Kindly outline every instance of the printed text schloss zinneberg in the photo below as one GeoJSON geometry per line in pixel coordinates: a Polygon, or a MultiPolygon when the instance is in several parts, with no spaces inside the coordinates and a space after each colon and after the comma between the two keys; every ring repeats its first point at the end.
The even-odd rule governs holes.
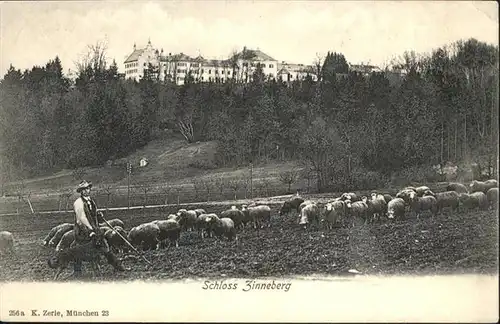
{"type": "MultiPolygon", "coordinates": [[[[246,280],[241,287],[241,291],[247,292],[253,290],[263,291],[268,290],[281,290],[285,292],[288,292],[291,286],[291,283],[277,282],[275,280],[269,281],[260,282],[255,280],[246,280]]],[[[211,281],[207,280],[202,284],[202,289],[207,290],[236,290],[240,287],[238,282],[230,282],[228,283],[224,281],[211,281]]]]}

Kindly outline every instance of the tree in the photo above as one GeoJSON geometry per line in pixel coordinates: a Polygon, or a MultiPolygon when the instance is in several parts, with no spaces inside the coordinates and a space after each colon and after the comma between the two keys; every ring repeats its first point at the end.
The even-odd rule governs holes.
{"type": "Polygon", "coordinates": [[[299,171],[297,170],[286,170],[288,171],[284,171],[280,172],[279,176],[279,180],[284,184],[288,186],[287,189],[287,193],[290,193],[291,191],[291,185],[295,183],[297,180],[299,175],[299,171]]]}
{"type": "Polygon", "coordinates": [[[238,199],[237,198],[237,192],[238,190],[242,185],[240,181],[235,179],[233,179],[228,181],[228,187],[232,189],[234,194],[234,200],[238,199]]]}
{"type": "Polygon", "coordinates": [[[76,85],[86,84],[87,82],[105,77],[105,71],[107,67],[107,54],[108,46],[107,41],[99,41],[95,44],[87,45],[87,47],[81,55],[80,53],[80,59],[74,62],[78,73],[78,77],[76,81],[76,85]]]}
{"type": "Polygon", "coordinates": [[[303,158],[309,162],[316,174],[318,191],[321,192],[327,184],[331,171],[330,167],[345,155],[346,146],[345,145],[338,134],[336,127],[332,125],[328,125],[324,119],[320,117],[316,117],[307,127],[300,140],[300,145],[303,158]]]}

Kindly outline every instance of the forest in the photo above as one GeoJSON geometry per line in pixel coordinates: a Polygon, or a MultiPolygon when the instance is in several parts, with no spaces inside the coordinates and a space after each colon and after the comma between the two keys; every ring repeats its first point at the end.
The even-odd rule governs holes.
{"type": "Polygon", "coordinates": [[[319,73],[317,82],[309,78],[287,84],[266,78],[258,68],[251,82],[201,83],[188,82],[181,86],[157,80],[153,68],[138,82],[121,78],[115,61],[108,65],[102,47],[95,46],[86,61],[78,65],[78,77],[74,82],[63,76],[63,62],[57,57],[45,64],[23,71],[11,66],[0,82],[0,141],[2,181],[44,175],[61,169],[103,165],[108,161],[123,157],[151,141],[158,132],[173,130],[173,136],[183,136],[187,142],[218,141],[217,165],[200,167],[233,167],[256,163],[293,160],[302,162],[315,179],[319,191],[349,187],[360,188],[384,182],[396,173],[404,175],[420,169],[427,170],[436,165],[478,163],[488,170],[490,177],[497,177],[498,145],[498,47],[472,39],[460,40],[425,53],[406,52],[394,62],[392,68],[406,73],[396,74],[387,69],[383,72],[364,75],[349,71],[348,60],[342,53],[330,52],[316,63],[319,73]]]}

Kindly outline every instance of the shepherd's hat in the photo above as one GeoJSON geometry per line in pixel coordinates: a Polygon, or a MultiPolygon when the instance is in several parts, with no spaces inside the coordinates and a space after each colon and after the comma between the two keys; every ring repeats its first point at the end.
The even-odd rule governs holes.
{"type": "Polygon", "coordinates": [[[78,186],[76,190],[77,192],[81,192],[83,189],[90,188],[92,187],[92,183],[90,182],[85,181],[87,180],[83,180],[78,186]]]}

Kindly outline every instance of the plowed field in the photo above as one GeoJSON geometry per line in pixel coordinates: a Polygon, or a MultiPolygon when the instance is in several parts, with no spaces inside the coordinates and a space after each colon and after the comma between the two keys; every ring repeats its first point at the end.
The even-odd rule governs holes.
{"type": "MultiPolygon", "coordinates": [[[[272,227],[261,229],[246,228],[238,232],[238,241],[218,240],[214,238],[201,239],[196,232],[182,232],[178,248],[170,247],[161,250],[144,252],[144,256],[154,263],[150,267],[139,258],[124,257],[124,264],[133,270],[123,273],[115,273],[104,261],[101,268],[102,280],[157,279],[171,278],[175,279],[200,277],[209,278],[247,278],[301,275],[347,275],[350,268],[369,275],[387,274],[496,273],[498,268],[498,217],[496,211],[478,211],[454,214],[447,212],[434,218],[424,213],[419,220],[412,218],[391,223],[359,225],[353,228],[336,228],[332,230],[312,228],[304,230],[296,225],[296,215],[278,216],[279,204],[272,204],[272,227]]],[[[56,272],[47,265],[47,258],[54,253],[53,249],[42,246],[42,240],[52,227],[64,222],[72,222],[74,215],[69,213],[55,214],[0,216],[0,229],[12,232],[15,238],[15,255],[3,255],[0,260],[0,280],[5,281],[50,281],[56,272]]],[[[141,223],[163,218],[170,213],[176,212],[176,207],[166,209],[118,211],[110,211],[104,214],[107,219],[119,217],[125,222],[126,230],[141,223]]],[[[198,206],[210,212],[219,213],[228,206],[198,206]]],[[[90,267],[84,263],[84,272],[92,281],[90,267]]],[[[62,275],[70,273],[73,269],[69,269],[62,275]]]]}

